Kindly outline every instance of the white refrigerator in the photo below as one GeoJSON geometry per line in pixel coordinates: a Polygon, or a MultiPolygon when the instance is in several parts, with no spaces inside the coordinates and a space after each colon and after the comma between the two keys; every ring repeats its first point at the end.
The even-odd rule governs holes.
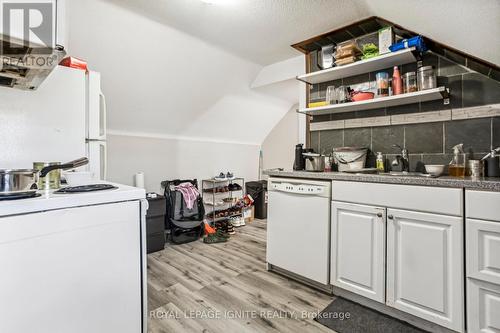
{"type": "Polygon", "coordinates": [[[81,170],[88,170],[92,172],[94,179],[106,180],[106,106],[104,97],[101,91],[100,74],[96,72],[86,72],[81,70],[58,66],[36,91],[24,91],[15,89],[0,87],[0,142],[4,151],[0,155],[0,169],[17,168],[32,168],[33,162],[40,161],[49,162],[53,161],[66,162],[86,155],[91,162],[81,170]]]}

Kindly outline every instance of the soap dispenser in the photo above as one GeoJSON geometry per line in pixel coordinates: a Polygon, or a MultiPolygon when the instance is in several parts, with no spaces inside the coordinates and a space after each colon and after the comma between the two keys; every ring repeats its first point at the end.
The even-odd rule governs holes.
{"type": "Polygon", "coordinates": [[[461,177],[461,178],[465,177],[466,165],[466,155],[463,149],[463,143],[461,143],[456,145],[452,148],[453,152],[453,159],[450,161],[449,166],[449,175],[455,177],[461,177]]]}

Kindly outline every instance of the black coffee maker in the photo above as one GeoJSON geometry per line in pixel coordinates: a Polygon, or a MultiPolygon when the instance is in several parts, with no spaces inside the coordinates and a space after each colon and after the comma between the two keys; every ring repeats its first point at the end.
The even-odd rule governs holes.
{"type": "Polygon", "coordinates": [[[295,159],[293,167],[293,170],[297,171],[304,170],[305,168],[305,160],[303,156],[304,151],[303,144],[297,144],[295,147],[295,159]]]}

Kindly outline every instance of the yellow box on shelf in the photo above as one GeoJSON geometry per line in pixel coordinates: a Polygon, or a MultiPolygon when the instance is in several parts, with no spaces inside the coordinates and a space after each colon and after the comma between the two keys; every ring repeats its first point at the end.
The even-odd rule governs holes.
{"type": "Polygon", "coordinates": [[[308,108],[311,108],[325,106],[329,104],[325,101],[320,101],[318,102],[312,102],[308,103],[308,108]]]}

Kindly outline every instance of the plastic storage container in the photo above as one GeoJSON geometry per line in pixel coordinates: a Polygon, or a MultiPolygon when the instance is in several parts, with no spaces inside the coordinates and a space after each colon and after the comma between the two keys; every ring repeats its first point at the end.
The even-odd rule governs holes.
{"type": "Polygon", "coordinates": [[[246,193],[250,195],[254,200],[255,214],[255,218],[260,219],[267,219],[267,206],[268,200],[267,185],[267,181],[263,180],[261,181],[254,181],[246,183],[246,193]]]}
{"type": "Polygon", "coordinates": [[[419,52],[423,52],[427,51],[427,48],[422,37],[423,36],[416,36],[408,39],[404,39],[390,46],[389,48],[391,52],[395,52],[406,48],[415,47],[419,52]]]}
{"type": "Polygon", "coordinates": [[[414,72],[407,72],[402,76],[403,84],[403,92],[406,93],[416,92],[418,90],[417,86],[417,82],[416,73],[414,72]]]}
{"type": "Polygon", "coordinates": [[[389,96],[389,74],[386,72],[378,72],[380,73],[376,73],[377,96],[389,96]]]}
{"type": "Polygon", "coordinates": [[[432,89],[437,87],[437,80],[435,72],[433,66],[424,66],[417,69],[417,78],[418,86],[419,90],[423,90],[432,89]]]}

